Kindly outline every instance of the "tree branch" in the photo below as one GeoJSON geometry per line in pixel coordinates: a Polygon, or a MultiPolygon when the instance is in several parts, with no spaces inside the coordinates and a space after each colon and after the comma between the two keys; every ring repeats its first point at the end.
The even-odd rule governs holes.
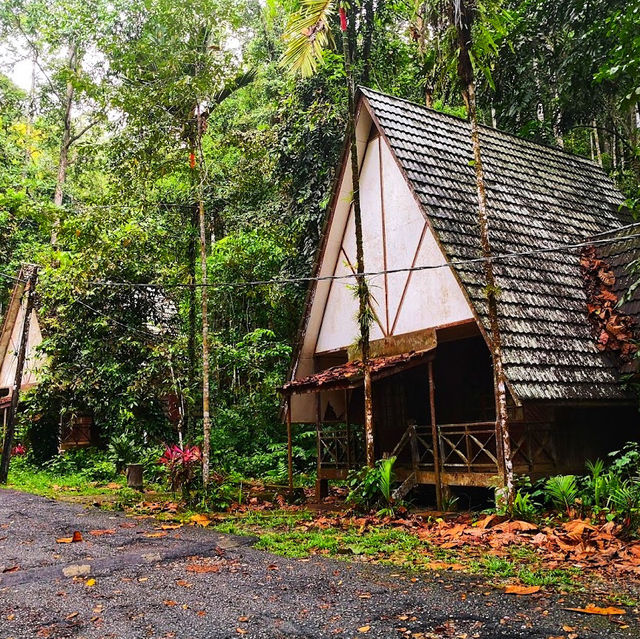
{"type": "Polygon", "coordinates": [[[70,138],[66,148],[70,147],[89,130],[100,122],[100,119],[96,119],[91,122],[87,125],[78,133],[70,138]]]}

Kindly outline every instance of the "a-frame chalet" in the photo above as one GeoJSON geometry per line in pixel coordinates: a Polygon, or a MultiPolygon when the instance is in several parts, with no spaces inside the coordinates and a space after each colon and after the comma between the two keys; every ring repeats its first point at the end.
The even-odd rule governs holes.
{"type": "MultiPolygon", "coordinates": [[[[0,331],[0,424],[4,427],[15,383],[16,370],[26,310],[26,298],[25,291],[27,283],[24,276],[25,271],[21,270],[17,279],[10,298],[0,331]]],[[[45,361],[45,357],[36,350],[42,341],[42,336],[36,310],[34,308],[30,319],[26,350],[26,356],[21,383],[19,391],[23,392],[36,386],[38,382],[38,372],[42,367],[45,361]]]]}
{"type": "MultiPolygon", "coordinates": [[[[494,486],[499,466],[495,432],[495,400],[477,216],[477,197],[468,122],[368,89],[359,90],[357,130],[366,272],[384,272],[369,277],[374,321],[371,327],[376,456],[397,455],[396,472],[400,479],[427,484],[435,482],[434,447],[438,447],[443,485],[494,486]]],[[[640,435],[637,409],[620,382],[620,367],[634,355],[627,336],[612,334],[607,346],[606,323],[598,327],[598,299],[590,300],[589,261],[605,258],[615,272],[601,285],[618,298],[630,280],[625,268],[640,252],[628,213],[621,207],[622,197],[602,170],[592,162],[557,149],[538,145],[488,127],[481,128],[488,197],[491,242],[495,255],[519,254],[495,260],[496,279],[500,288],[499,313],[509,394],[512,459],[516,472],[537,476],[555,472],[583,471],[584,462],[640,435]],[[595,253],[584,254],[592,241],[595,253]]],[[[310,287],[290,376],[282,389],[294,423],[316,423],[318,435],[318,492],[325,493],[327,479],[345,478],[349,469],[364,464],[362,366],[353,347],[358,338],[354,289],[355,237],[352,209],[349,150],[344,152],[328,213],[310,287]]],[[[629,326],[640,314],[638,295],[620,310],[629,326]]]]}

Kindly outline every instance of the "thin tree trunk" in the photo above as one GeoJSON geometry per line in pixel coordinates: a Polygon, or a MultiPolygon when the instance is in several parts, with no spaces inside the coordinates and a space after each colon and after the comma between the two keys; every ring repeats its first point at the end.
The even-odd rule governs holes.
{"type": "Polygon", "coordinates": [[[35,296],[35,289],[37,281],[37,266],[30,266],[28,281],[24,289],[27,297],[21,337],[18,354],[10,407],[5,430],[2,453],[2,458],[0,462],[0,484],[7,484],[9,467],[15,429],[16,416],[25,363],[31,317],[34,306],[35,296]]]}
{"type": "Polygon", "coordinates": [[[352,182],[352,200],[356,241],[357,277],[357,290],[359,306],[358,313],[358,320],[360,332],[360,343],[364,375],[364,412],[366,457],[367,465],[373,466],[375,462],[375,452],[371,372],[369,364],[370,345],[369,296],[368,284],[363,274],[365,272],[359,178],[359,169],[355,121],[355,91],[349,47],[347,29],[342,30],[342,40],[345,69],[348,86],[348,131],[350,147],[352,182]]]}
{"type": "Polygon", "coordinates": [[[499,325],[497,300],[498,290],[495,280],[492,259],[492,251],[489,235],[487,200],[475,96],[475,86],[472,81],[466,88],[466,98],[469,114],[478,200],[478,213],[484,268],[489,325],[491,333],[491,340],[496,409],[496,424],[498,449],[503,481],[507,492],[507,500],[510,507],[513,499],[514,485],[508,419],[506,378],[504,373],[501,337],[499,325]]]}
{"type": "Polygon", "coordinates": [[[490,243],[487,198],[480,139],[473,69],[469,52],[472,42],[471,28],[473,20],[473,10],[460,0],[459,17],[453,19],[456,29],[459,49],[458,72],[471,126],[471,134],[478,203],[478,216],[482,254],[484,261],[484,268],[489,326],[491,334],[491,352],[493,365],[496,412],[496,436],[499,467],[502,477],[509,509],[512,505],[514,496],[513,472],[508,424],[507,397],[506,379],[503,366],[503,359],[497,302],[498,288],[495,281],[492,258],[492,248],[490,243]]]}
{"type": "Polygon", "coordinates": [[[595,118],[592,123],[594,136],[596,155],[599,166],[602,167],[603,165],[599,134],[595,118]]]}
{"type": "Polygon", "coordinates": [[[206,227],[204,203],[200,193],[199,200],[200,244],[201,272],[202,331],[203,384],[202,389],[203,396],[202,400],[203,412],[203,448],[202,452],[203,470],[203,482],[206,486],[209,482],[210,466],[210,445],[211,427],[210,404],[209,369],[208,313],[207,268],[206,239],[206,227]]]}
{"type": "MultiPolygon", "coordinates": [[[[71,121],[71,113],[75,91],[73,83],[70,78],[67,80],[65,96],[63,104],[64,111],[63,120],[63,130],[60,148],[60,153],[54,194],[55,216],[52,227],[50,242],[52,246],[56,247],[60,224],[59,209],[62,205],[63,201],[63,192],[69,161],[69,150],[72,142],[71,121]]],[[[68,55],[67,64],[67,68],[70,73],[76,71],[77,59],[77,45],[70,45],[68,55]]]]}
{"type": "MultiPolygon", "coordinates": [[[[196,306],[197,302],[196,285],[197,238],[199,234],[198,207],[190,205],[190,230],[188,240],[188,284],[190,285],[188,293],[188,327],[187,350],[188,363],[187,384],[189,396],[193,398],[195,388],[196,370],[196,345],[197,315],[196,306]]],[[[195,432],[193,410],[193,404],[190,403],[187,411],[188,415],[186,427],[187,437],[193,436],[195,432]]],[[[192,187],[195,192],[195,166],[192,170],[192,187]]]]}
{"type": "Polygon", "coordinates": [[[361,81],[363,85],[368,86],[369,82],[371,66],[371,62],[370,58],[374,25],[374,7],[373,0],[365,0],[364,5],[364,29],[362,53],[363,67],[361,81]]]}

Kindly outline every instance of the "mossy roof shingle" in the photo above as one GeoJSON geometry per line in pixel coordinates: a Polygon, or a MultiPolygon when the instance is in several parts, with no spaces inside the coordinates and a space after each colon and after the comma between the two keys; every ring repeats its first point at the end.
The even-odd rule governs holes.
{"type": "MultiPolygon", "coordinates": [[[[619,381],[619,366],[612,355],[598,351],[587,317],[579,249],[566,249],[496,262],[495,277],[501,290],[499,309],[506,374],[513,390],[523,400],[577,400],[620,399],[625,396],[619,381]]],[[[576,244],[631,222],[628,212],[620,209],[623,197],[605,173],[593,162],[558,149],[542,146],[486,126],[480,132],[487,189],[491,243],[495,254],[551,248],[561,244],[576,244]]],[[[450,261],[479,257],[481,252],[477,219],[477,200],[469,124],[464,120],[364,88],[363,93],[450,261]]],[[[481,263],[472,263],[454,267],[483,325],[489,335],[481,263]]],[[[638,244],[607,245],[607,255],[614,257],[621,287],[629,282],[623,273],[627,264],[637,257],[638,244]]],[[[628,307],[636,316],[640,315],[640,302],[628,307]]]]}

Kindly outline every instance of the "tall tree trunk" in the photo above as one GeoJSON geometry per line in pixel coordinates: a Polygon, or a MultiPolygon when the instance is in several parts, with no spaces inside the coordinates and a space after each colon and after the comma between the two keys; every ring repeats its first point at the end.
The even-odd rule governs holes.
{"type": "Polygon", "coordinates": [[[202,341],[202,397],[203,419],[203,439],[202,462],[203,484],[208,485],[210,472],[210,443],[211,433],[209,363],[208,291],[207,262],[207,228],[202,185],[203,157],[201,141],[204,130],[204,124],[199,103],[196,108],[197,142],[200,178],[197,191],[198,203],[200,238],[201,286],[202,341]]]}
{"type": "MultiPolygon", "coordinates": [[[[366,457],[367,465],[373,466],[375,462],[375,452],[371,371],[369,366],[370,344],[370,328],[369,297],[368,283],[363,275],[365,271],[359,177],[359,168],[355,121],[355,89],[352,71],[347,25],[342,21],[342,40],[345,69],[348,87],[348,134],[349,138],[352,180],[352,200],[356,241],[357,277],[357,292],[359,305],[358,312],[358,320],[360,332],[360,343],[364,375],[364,408],[366,457]]],[[[342,17],[346,20],[344,12],[342,17]]]]}
{"type": "Polygon", "coordinates": [[[471,28],[473,20],[473,10],[461,0],[458,15],[453,21],[456,26],[457,38],[459,48],[458,73],[471,127],[471,137],[474,160],[478,206],[478,216],[482,254],[484,261],[484,270],[489,326],[491,334],[491,351],[493,366],[496,412],[496,436],[499,462],[508,505],[511,509],[514,495],[513,473],[508,425],[507,395],[506,378],[504,372],[501,339],[498,317],[498,306],[497,301],[498,289],[495,280],[492,258],[492,250],[489,234],[489,226],[486,189],[478,121],[474,75],[469,52],[472,44],[471,28]]]}
{"type": "MultiPolygon", "coordinates": [[[[197,317],[196,273],[197,247],[199,232],[199,214],[198,207],[191,204],[189,216],[190,230],[188,240],[188,282],[190,286],[188,294],[188,334],[187,349],[188,365],[187,382],[189,397],[193,397],[196,375],[196,341],[197,317]]],[[[187,437],[193,436],[195,430],[194,426],[193,405],[189,404],[186,428],[187,437]]],[[[195,178],[195,166],[192,170],[192,188],[194,192],[196,187],[195,178]]],[[[190,157],[195,158],[195,154],[192,150],[190,157]]]]}
{"type": "MultiPolygon", "coordinates": [[[[63,201],[63,191],[66,178],[69,160],[69,150],[72,142],[71,119],[71,114],[73,103],[75,90],[71,78],[68,78],[66,85],[66,90],[63,103],[63,129],[55,188],[54,194],[55,216],[52,227],[50,242],[52,246],[56,247],[60,224],[59,209],[62,205],[63,201]]],[[[77,70],[77,45],[73,44],[69,46],[67,62],[67,68],[70,75],[77,70]]]]}
{"type": "Polygon", "coordinates": [[[365,0],[364,5],[364,27],[362,53],[363,67],[361,81],[363,85],[368,86],[370,77],[371,63],[371,53],[372,39],[374,27],[374,7],[373,0],[365,0]]]}
{"type": "Polygon", "coordinates": [[[202,387],[203,427],[203,449],[202,453],[203,467],[203,483],[208,485],[210,470],[210,446],[211,428],[210,405],[209,362],[208,317],[207,265],[206,242],[206,228],[204,203],[200,194],[199,200],[200,244],[201,272],[202,332],[202,347],[203,369],[202,387]]]}
{"type": "Polygon", "coordinates": [[[595,119],[592,122],[594,137],[595,147],[597,160],[600,167],[603,167],[602,152],[600,142],[600,138],[597,123],[595,119]]]}

